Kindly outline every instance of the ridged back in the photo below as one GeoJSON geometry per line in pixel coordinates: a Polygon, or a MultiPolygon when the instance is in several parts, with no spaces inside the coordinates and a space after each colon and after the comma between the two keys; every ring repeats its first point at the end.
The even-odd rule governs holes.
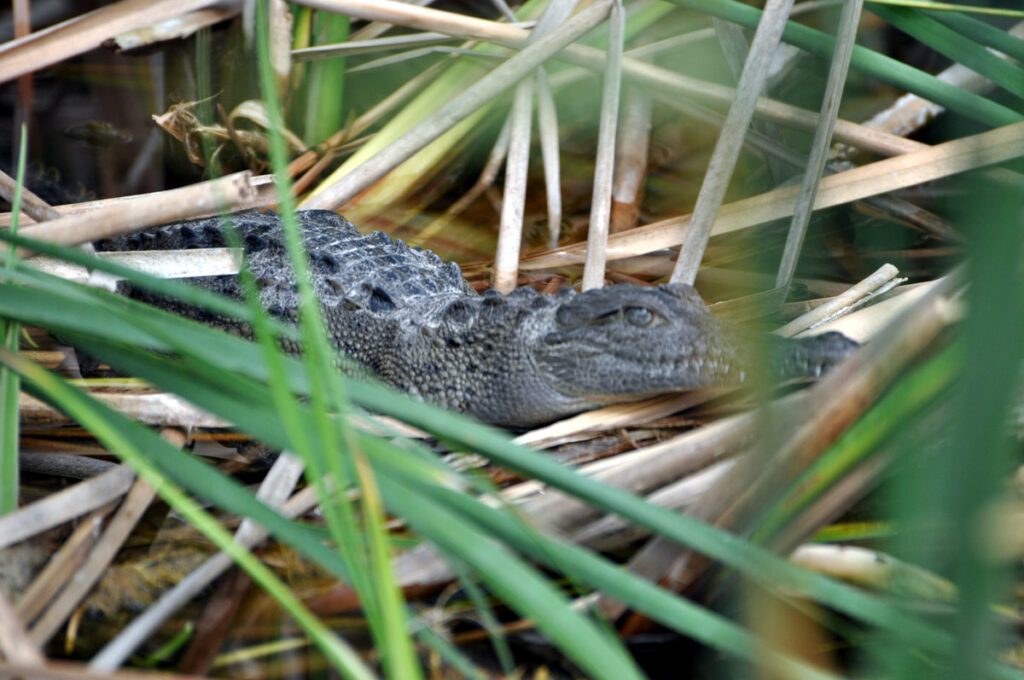
{"type": "MultiPolygon", "coordinates": [[[[325,308],[344,305],[362,308],[383,314],[420,308],[436,308],[438,301],[476,295],[463,278],[457,264],[444,262],[432,252],[410,247],[400,241],[393,241],[383,232],[363,235],[348,221],[334,212],[316,210],[297,213],[309,259],[317,297],[325,308]]],[[[231,219],[242,240],[251,270],[261,290],[261,301],[269,311],[287,316],[297,307],[294,275],[286,249],[279,216],[274,213],[247,212],[233,215],[231,219]]],[[[215,217],[154,228],[96,243],[97,250],[149,250],[223,247],[227,245],[222,230],[222,218],[215,217]]],[[[234,276],[193,278],[195,284],[235,297],[242,293],[234,276]]]]}

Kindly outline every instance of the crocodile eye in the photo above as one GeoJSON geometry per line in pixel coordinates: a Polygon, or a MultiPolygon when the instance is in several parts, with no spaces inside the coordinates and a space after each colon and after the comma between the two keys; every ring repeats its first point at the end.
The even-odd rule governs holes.
{"type": "Polygon", "coordinates": [[[638,327],[645,327],[651,324],[654,318],[654,314],[648,309],[644,307],[630,306],[625,308],[624,313],[626,320],[631,324],[638,327]]]}

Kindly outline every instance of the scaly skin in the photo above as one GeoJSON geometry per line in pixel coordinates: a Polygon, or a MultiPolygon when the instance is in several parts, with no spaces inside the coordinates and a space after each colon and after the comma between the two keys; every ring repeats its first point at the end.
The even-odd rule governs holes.
{"type": "MultiPolygon", "coordinates": [[[[523,287],[506,296],[491,291],[479,296],[465,282],[455,264],[442,262],[435,254],[394,242],[381,232],[365,236],[337,214],[327,211],[299,212],[317,295],[334,345],[385,380],[415,396],[500,426],[525,428],[603,405],[705,386],[742,383],[756,372],[755,360],[764,356],[768,374],[777,379],[819,375],[858,346],[837,332],[797,341],[751,332],[712,316],[693,288],[679,283],[650,287],[621,284],[577,294],[568,288],[548,296],[523,287]]],[[[249,212],[233,215],[265,308],[281,318],[294,320],[297,307],[294,280],[276,215],[249,212]]],[[[225,246],[217,218],[164,226],[96,244],[100,250],[174,249],[225,246]]],[[[215,326],[235,330],[239,324],[196,308],[133,291],[136,297],[215,326]]],[[[196,285],[237,298],[242,294],[234,276],[194,278],[196,285]]]]}

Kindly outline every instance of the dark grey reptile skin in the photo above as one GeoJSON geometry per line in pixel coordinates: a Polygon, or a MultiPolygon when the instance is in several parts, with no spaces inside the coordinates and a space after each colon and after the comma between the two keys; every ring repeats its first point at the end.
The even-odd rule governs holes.
{"type": "MultiPolygon", "coordinates": [[[[416,396],[501,426],[528,427],[601,405],[702,386],[741,383],[753,374],[758,357],[776,379],[819,374],[858,345],[836,332],[797,341],[750,332],[712,316],[694,289],[677,283],[651,287],[621,284],[577,294],[569,288],[548,296],[523,287],[506,296],[490,291],[478,296],[463,279],[457,265],[379,233],[361,235],[350,222],[330,211],[299,212],[318,297],[334,344],[387,381],[416,396]]],[[[294,320],[297,305],[293,277],[276,215],[251,212],[234,215],[264,307],[277,316],[294,320]]],[[[225,246],[217,217],[166,226],[98,243],[99,250],[175,249],[225,246]]],[[[198,309],[164,300],[148,300],[166,308],[225,329],[238,326],[198,309]]],[[[242,293],[234,276],[193,278],[195,284],[237,298],[242,293]]]]}

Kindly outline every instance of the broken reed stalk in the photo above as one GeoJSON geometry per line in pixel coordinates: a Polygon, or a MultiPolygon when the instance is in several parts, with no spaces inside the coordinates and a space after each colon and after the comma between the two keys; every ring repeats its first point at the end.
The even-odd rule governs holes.
{"type": "MultiPolygon", "coordinates": [[[[60,217],[60,213],[27,188],[23,186],[21,190],[22,211],[36,221],[52,220],[60,217]]],[[[13,198],[18,181],[0,169],[0,196],[9,203],[13,203],[13,198]]]]}
{"type": "Polygon", "coordinates": [[[0,518],[0,550],[103,506],[127,492],[135,477],[131,468],[122,465],[107,472],[59,491],[0,518]]]}
{"type": "MultiPolygon", "coordinates": [[[[647,495],[646,500],[654,505],[682,512],[704,494],[737,464],[738,459],[725,459],[668,484],[647,495]]],[[[571,533],[571,539],[594,550],[603,551],[617,550],[650,533],[645,530],[615,515],[605,515],[571,533]]]]}
{"type": "MultiPolygon", "coordinates": [[[[920,150],[861,166],[823,178],[820,184],[814,208],[819,210],[1014,159],[1024,155],[1024,123],[1017,123],[933,146],[922,145],[920,150]]],[[[728,233],[792,215],[799,187],[790,186],[721,205],[711,235],[728,233]]],[[[618,260],[680,245],[687,231],[692,215],[685,215],[662,220],[609,237],[608,260],[618,260]]],[[[578,244],[524,259],[519,266],[525,270],[559,267],[583,263],[585,246],[578,244]]],[[[993,169],[987,173],[998,180],[1010,171],[993,169]]]]}
{"type": "MultiPolygon", "coordinates": [[[[149,393],[139,394],[95,391],[90,393],[91,397],[134,420],[148,425],[167,426],[221,428],[232,427],[230,423],[194,406],[176,395],[168,393],[149,393]]],[[[19,413],[24,423],[52,423],[71,422],[62,412],[31,396],[22,393],[19,399],[19,413]]]]}
{"type": "MultiPolygon", "coordinates": [[[[142,614],[125,627],[92,658],[88,667],[95,672],[109,672],[115,670],[171,616],[235,563],[230,556],[221,551],[210,558],[167,591],[142,614]]],[[[307,487],[286,504],[289,495],[301,477],[304,465],[300,458],[282,451],[256,491],[256,499],[276,509],[283,509],[281,515],[293,518],[315,507],[318,501],[315,488],[307,487]]],[[[235,540],[250,549],[265,540],[269,533],[249,518],[245,518],[235,533],[235,540]]]]}
{"type": "MultiPolygon", "coordinates": [[[[72,580],[65,587],[56,598],[51,601],[30,629],[31,638],[44,646],[54,636],[105,572],[143,515],[146,509],[156,496],[156,490],[144,479],[136,479],[131,489],[120,506],[106,526],[102,536],[98,540],[72,580]]],[[[181,436],[182,444],[185,437],[181,436]]]]}
{"type": "Polygon", "coordinates": [[[602,104],[599,125],[588,232],[587,251],[581,285],[583,291],[604,286],[607,241],[611,217],[613,183],[615,167],[615,152],[618,122],[622,74],[621,65],[624,46],[625,14],[621,1],[617,0],[612,6],[609,20],[608,49],[603,81],[602,104]]]}
{"type": "Polygon", "coordinates": [[[559,137],[557,111],[552,90],[545,70],[542,66],[536,72],[538,134],[541,150],[544,173],[548,223],[548,248],[557,248],[561,228],[562,212],[561,179],[559,137]]]}
{"type": "Polygon", "coordinates": [[[886,263],[873,273],[844,292],[791,321],[774,332],[784,337],[792,337],[825,321],[841,310],[849,307],[868,296],[875,294],[879,289],[893,281],[899,273],[898,269],[891,264],[886,263]]]}
{"type": "MultiPolygon", "coordinates": [[[[224,248],[203,248],[190,250],[108,251],[93,253],[98,259],[124,266],[159,278],[184,278],[238,274],[242,259],[242,249],[224,248]]],[[[38,256],[26,262],[33,268],[64,279],[92,286],[114,290],[120,278],[107,272],[89,269],[84,266],[53,258],[38,256]]]]}
{"type": "Polygon", "coordinates": [[[34,665],[41,665],[46,661],[42,652],[41,645],[34,641],[25,629],[14,608],[4,594],[0,591],[0,651],[8,658],[16,662],[34,665]]]}
{"type": "Polygon", "coordinates": [[[79,523],[72,533],[52,555],[43,569],[35,578],[18,600],[16,607],[17,616],[23,621],[32,621],[39,615],[56,593],[74,576],[100,536],[100,530],[106,518],[116,507],[123,493],[115,500],[92,512],[79,523]]]}
{"type": "Polygon", "coordinates": [[[625,94],[622,127],[616,151],[615,172],[611,218],[609,229],[611,233],[628,230],[637,226],[645,181],[647,176],[652,114],[651,98],[645,91],[631,87],[625,94]]]}
{"type": "Polygon", "coordinates": [[[781,38],[793,0],[767,0],[765,7],[753,39],[749,53],[737,85],[735,98],[731,103],[703,179],[688,229],[686,230],[671,281],[693,285],[695,280],[713,225],[729,184],[760,95],[764,89],[772,59],[781,38]]]}
{"type": "Polygon", "coordinates": [[[72,18],[15,40],[0,44],[0,83],[6,82],[19,76],[36,71],[74,56],[99,47],[106,41],[122,33],[152,25],[217,3],[217,0],[121,0],[121,1],[72,18]]]}
{"type": "Polygon", "coordinates": [[[247,171],[181,188],[133,197],[129,208],[126,202],[116,202],[21,229],[20,236],[65,245],[76,245],[114,236],[169,222],[188,219],[243,207],[252,207],[261,200],[272,201],[272,192],[259,190],[253,181],[252,174],[247,171]]]}
{"type": "Polygon", "coordinates": [[[696,406],[729,392],[731,388],[704,388],[682,393],[667,394],[640,401],[615,404],[575,415],[525,433],[515,438],[516,443],[537,448],[546,448],[559,444],[582,439],[579,435],[590,432],[605,431],[626,426],[650,422],[696,406]]]}
{"type": "Polygon", "coordinates": [[[847,76],[862,8],[863,0],[849,0],[843,4],[825,93],[823,97],[819,118],[793,215],[777,275],[776,286],[788,292],[790,288],[811,216],[817,191],[830,154],[833,132],[847,76]]]}
{"type": "Polygon", "coordinates": [[[494,288],[503,293],[509,293],[516,287],[526,193],[529,160],[532,116],[533,80],[527,77],[516,86],[510,120],[510,131],[498,240],[495,258],[494,288]]]}
{"type": "MultiPolygon", "coordinates": [[[[55,211],[61,216],[69,216],[102,209],[114,211],[118,207],[129,212],[135,209],[137,205],[144,205],[164,192],[156,192],[152,194],[142,194],[80,202],[70,204],[53,206],[55,211]]],[[[256,193],[256,197],[249,202],[233,206],[234,210],[261,208],[276,204],[277,200],[274,193],[273,178],[268,175],[251,176],[251,183],[256,193]]],[[[12,216],[10,212],[0,213],[0,228],[10,226],[12,216]]],[[[211,210],[205,213],[195,215],[194,218],[211,216],[219,213],[219,210],[211,210]]],[[[21,222],[23,226],[32,222],[23,216],[21,222]]]]}

